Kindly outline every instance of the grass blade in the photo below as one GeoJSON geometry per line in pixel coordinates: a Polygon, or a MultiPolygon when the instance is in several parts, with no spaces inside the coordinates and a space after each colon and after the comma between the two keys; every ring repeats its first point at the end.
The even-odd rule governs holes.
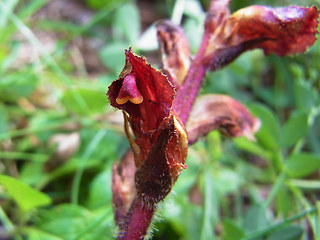
{"type": "Polygon", "coordinates": [[[85,162],[86,162],[93,152],[98,144],[103,138],[106,134],[106,130],[102,129],[95,135],[95,136],[87,147],[81,158],[81,161],[79,162],[79,166],[75,174],[72,186],[71,195],[71,201],[73,204],[77,204],[78,203],[78,199],[80,187],[81,179],[83,174],[85,162]]]}

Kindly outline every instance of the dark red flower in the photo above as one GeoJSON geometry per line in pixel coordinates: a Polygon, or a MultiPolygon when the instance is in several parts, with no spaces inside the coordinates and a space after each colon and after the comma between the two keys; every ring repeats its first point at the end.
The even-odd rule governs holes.
{"type": "Polygon", "coordinates": [[[134,159],[137,170],[135,176],[135,183],[138,195],[147,203],[156,203],[160,201],[168,194],[181,171],[185,167],[185,161],[187,153],[187,139],[185,130],[177,116],[176,117],[171,108],[174,99],[175,91],[173,85],[168,81],[167,77],[150,66],[145,59],[136,55],[130,49],[125,51],[126,59],[126,64],[118,79],[111,84],[108,93],[111,105],[125,111],[124,117],[126,133],[132,148],[134,155],[134,159]],[[133,133],[132,137],[130,133],[129,123],[133,133]]]}

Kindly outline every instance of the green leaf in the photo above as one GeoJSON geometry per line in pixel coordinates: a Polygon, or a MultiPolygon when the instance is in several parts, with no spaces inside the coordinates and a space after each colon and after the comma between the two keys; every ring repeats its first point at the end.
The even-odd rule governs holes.
{"type": "Polygon", "coordinates": [[[239,189],[242,182],[242,176],[235,171],[227,168],[221,168],[214,176],[212,180],[216,189],[216,190],[219,194],[224,195],[236,192],[239,189]]]}
{"type": "Polygon", "coordinates": [[[27,240],[64,240],[61,238],[48,233],[41,231],[37,229],[33,229],[27,229],[27,236],[28,234],[27,240]]]}
{"type": "Polygon", "coordinates": [[[294,85],[295,100],[296,106],[300,111],[304,111],[309,112],[315,104],[315,94],[310,83],[311,82],[302,81],[298,81],[300,82],[296,82],[294,85]]]}
{"type": "Polygon", "coordinates": [[[267,240],[296,240],[300,239],[300,238],[303,233],[303,228],[299,226],[289,225],[290,226],[285,226],[275,231],[268,236],[267,240]]]}
{"type": "Polygon", "coordinates": [[[116,11],[114,24],[113,25],[115,31],[119,33],[124,35],[131,45],[140,35],[140,17],[138,9],[136,5],[131,3],[128,3],[123,5],[116,11]]]}
{"type": "Polygon", "coordinates": [[[173,229],[179,234],[181,239],[188,240],[200,239],[200,234],[203,223],[203,211],[200,207],[190,203],[186,196],[180,196],[178,195],[174,198],[167,196],[171,199],[168,199],[164,202],[163,217],[169,221],[173,229]]]}
{"type": "Polygon", "coordinates": [[[85,114],[92,113],[90,114],[98,113],[102,113],[106,109],[108,100],[106,96],[105,92],[98,91],[89,89],[84,89],[81,88],[77,89],[71,89],[64,92],[62,99],[63,104],[66,108],[68,111],[73,112],[85,114]],[[84,109],[75,102],[74,93],[75,95],[75,90],[83,99],[88,107],[88,109],[84,109]]]}
{"type": "Polygon", "coordinates": [[[22,97],[27,97],[31,95],[35,89],[38,82],[38,79],[36,75],[30,72],[26,71],[24,72],[18,72],[7,75],[1,76],[0,87],[0,100],[11,101],[15,101],[22,97]]]}
{"type": "Polygon", "coordinates": [[[36,186],[39,182],[44,176],[45,175],[43,163],[35,162],[30,162],[23,165],[20,171],[20,179],[24,182],[31,185],[36,186]]]}
{"type": "Polygon", "coordinates": [[[87,204],[90,209],[97,209],[97,208],[105,206],[106,202],[111,202],[111,197],[112,195],[111,188],[106,188],[105,186],[109,185],[111,181],[111,172],[109,171],[105,171],[96,176],[94,180],[92,182],[90,188],[88,203],[87,204]]]}
{"type": "MultiPolygon", "coordinates": [[[[75,158],[72,158],[66,163],[62,165],[53,171],[43,176],[41,181],[39,180],[37,184],[37,188],[41,188],[43,187],[51,181],[56,179],[67,175],[74,172],[78,169],[79,165],[79,161],[82,159],[78,158],[74,157],[75,158]]],[[[91,169],[96,168],[99,166],[100,162],[99,160],[90,158],[85,162],[84,169],[91,169]]],[[[30,181],[34,180],[32,179],[26,179],[30,181]]]]}
{"type": "Polygon", "coordinates": [[[261,157],[265,159],[271,159],[272,157],[272,152],[268,151],[265,149],[260,145],[257,142],[253,141],[250,140],[245,137],[241,137],[237,138],[234,138],[233,141],[239,149],[240,149],[244,150],[261,157]]]}
{"type": "Polygon", "coordinates": [[[224,240],[238,240],[242,239],[245,235],[245,232],[233,221],[229,219],[227,219],[223,221],[224,240]]]}
{"type": "Polygon", "coordinates": [[[290,155],[285,164],[285,168],[287,172],[288,175],[292,177],[303,177],[307,176],[318,169],[320,166],[320,156],[315,155],[307,153],[299,153],[301,154],[296,154],[290,155]]]}
{"type": "MultiPolygon", "coordinates": [[[[104,163],[104,166],[109,166],[111,169],[111,164],[116,160],[122,157],[126,150],[130,147],[128,141],[125,137],[120,135],[114,131],[106,131],[105,137],[96,145],[92,154],[92,158],[97,159],[108,159],[108,161],[104,163]],[[100,150],[103,149],[103,151],[100,150]]],[[[81,131],[81,146],[79,150],[79,154],[85,154],[87,147],[95,136],[98,130],[95,128],[83,128],[81,131]]]]}
{"type": "Polygon", "coordinates": [[[292,192],[289,192],[288,188],[283,186],[281,190],[282,191],[278,191],[276,197],[276,205],[277,213],[279,213],[285,217],[288,217],[291,212],[293,211],[294,207],[294,199],[291,193],[292,192]]]}
{"type": "Polygon", "coordinates": [[[9,120],[8,116],[7,111],[4,105],[0,104],[0,131],[1,133],[5,133],[8,132],[9,126],[9,120]]]}
{"type": "Polygon", "coordinates": [[[103,48],[101,49],[100,53],[100,57],[102,61],[103,64],[109,69],[115,73],[119,73],[123,69],[125,62],[125,58],[124,51],[127,47],[128,49],[128,44],[121,42],[114,42],[107,45],[103,48]]]}
{"type": "Polygon", "coordinates": [[[282,139],[282,145],[285,147],[289,147],[293,145],[299,141],[299,140],[307,135],[308,131],[308,114],[301,112],[302,113],[295,114],[291,116],[289,120],[285,123],[283,127],[282,136],[281,141],[282,139]]]}
{"type": "Polygon", "coordinates": [[[0,71],[3,73],[13,65],[14,65],[15,62],[18,56],[21,43],[17,42],[13,42],[10,46],[4,47],[5,46],[0,46],[0,71]]]}
{"type": "Polygon", "coordinates": [[[213,177],[211,173],[210,168],[207,168],[204,174],[203,194],[204,198],[203,215],[203,223],[201,228],[200,237],[199,239],[203,240],[208,239],[214,239],[214,235],[212,227],[213,226],[218,222],[218,215],[217,213],[219,208],[218,205],[218,201],[217,197],[216,190],[214,187],[213,181],[213,177]]]}
{"type": "Polygon", "coordinates": [[[267,226],[269,225],[268,222],[266,215],[266,209],[260,204],[255,204],[249,208],[245,214],[244,218],[243,227],[246,233],[249,234],[263,229],[267,226]]]}
{"type": "Polygon", "coordinates": [[[110,9],[114,7],[114,5],[116,5],[118,1],[119,0],[85,0],[86,4],[90,7],[94,9],[108,8],[110,9]]]}
{"type": "Polygon", "coordinates": [[[23,211],[26,212],[34,208],[42,206],[49,205],[51,202],[51,200],[47,195],[32,188],[28,185],[14,178],[8,176],[2,175],[0,175],[0,184],[6,189],[9,194],[23,211]]]}
{"type": "MultiPolygon", "coordinates": [[[[70,118],[65,116],[60,112],[50,112],[40,111],[35,114],[34,114],[32,118],[29,119],[29,124],[28,128],[22,129],[22,136],[26,134],[36,134],[40,141],[44,142],[48,141],[51,136],[55,133],[56,133],[56,129],[64,124],[69,121],[70,123],[71,119],[70,118]]],[[[25,145],[25,149],[31,148],[33,146],[30,144],[24,143],[25,145]]],[[[15,136],[19,136],[19,134],[17,135],[12,135],[15,136]]],[[[19,133],[18,130],[17,133],[19,133]]]]}
{"type": "Polygon", "coordinates": [[[44,211],[40,216],[39,223],[37,224],[39,229],[41,230],[60,237],[64,239],[70,239],[74,238],[77,234],[79,232],[85,227],[89,220],[92,216],[91,212],[82,207],[75,205],[70,205],[64,204],[66,205],[60,205],[56,207],[49,211],[44,211]]]}
{"type": "Polygon", "coordinates": [[[71,240],[75,239],[88,240],[96,239],[103,240],[112,239],[112,227],[113,221],[112,217],[112,213],[110,210],[110,216],[105,216],[102,222],[100,221],[94,228],[90,228],[89,231],[83,232],[89,225],[97,220],[101,219],[101,214],[94,214],[90,211],[85,208],[78,205],[66,204],[62,204],[64,205],[59,205],[49,210],[41,212],[39,217],[37,220],[36,225],[38,229],[47,233],[61,238],[65,240],[71,240]],[[83,233],[79,239],[78,236],[82,231],[83,233]]]}
{"type": "Polygon", "coordinates": [[[280,135],[279,124],[274,114],[271,110],[264,106],[260,104],[250,104],[249,108],[250,108],[251,113],[257,117],[261,120],[261,127],[257,134],[256,135],[257,139],[267,148],[271,150],[279,150],[279,145],[280,135]]]}

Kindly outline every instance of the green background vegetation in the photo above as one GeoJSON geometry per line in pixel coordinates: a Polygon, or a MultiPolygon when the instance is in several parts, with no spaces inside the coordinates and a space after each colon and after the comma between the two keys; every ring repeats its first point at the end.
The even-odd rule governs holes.
{"type": "MultiPolygon", "coordinates": [[[[160,65],[160,55],[156,49],[153,23],[159,19],[170,18],[177,22],[181,21],[190,40],[192,51],[196,51],[200,41],[204,11],[210,1],[173,0],[161,1],[137,1],[97,0],[75,1],[76,7],[68,7],[68,1],[22,0],[1,0],[0,5],[0,239],[57,240],[113,239],[116,229],[114,225],[111,198],[111,165],[120,158],[129,146],[115,111],[109,106],[105,93],[111,81],[116,79],[124,64],[123,50],[129,46],[146,57],[154,65],[160,65]],[[71,134],[78,134],[74,144],[69,149],[73,150],[72,155],[62,151],[65,157],[57,156],[58,141],[53,145],[51,139],[58,134],[64,134],[61,142],[66,145],[71,134]],[[54,2],[62,4],[61,10],[56,6],[54,2]]],[[[153,239],[224,239],[228,240],[247,239],[287,240],[302,239],[320,239],[320,97],[320,40],[304,54],[280,58],[273,55],[266,57],[258,50],[247,52],[226,68],[207,75],[200,93],[220,93],[227,94],[246,104],[253,114],[261,119],[262,125],[254,143],[242,138],[229,140],[214,131],[191,147],[187,161],[188,168],[182,172],[172,192],[160,206],[154,224],[153,239]]],[[[320,6],[320,1],[265,1],[233,0],[231,7],[233,11],[251,4],[268,4],[274,6],[285,6],[291,4],[320,6]]]]}

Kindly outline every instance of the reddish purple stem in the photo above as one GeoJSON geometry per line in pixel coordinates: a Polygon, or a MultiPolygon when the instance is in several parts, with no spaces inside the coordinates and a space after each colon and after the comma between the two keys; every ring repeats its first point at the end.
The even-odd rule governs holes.
{"type": "Polygon", "coordinates": [[[173,105],[173,109],[177,114],[180,118],[181,120],[184,124],[186,123],[191,109],[198,92],[201,85],[201,83],[205,75],[206,69],[206,67],[199,61],[196,62],[196,58],[190,68],[183,84],[180,88],[175,98],[173,105]]]}
{"type": "Polygon", "coordinates": [[[147,231],[151,222],[155,209],[155,205],[150,206],[143,203],[141,199],[137,199],[133,201],[131,211],[129,214],[132,213],[129,217],[128,222],[126,225],[127,229],[123,229],[121,230],[125,232],[124,235],[118,236],[117,240],[143,240],[145,235],[147,234],[147,231]]]}
{"type": "Polygon", "coordinates": [[[209,32],[206,28],[203,36],[201,44],[199,49],[194,60],[193,60],[183,83],[176,95],[173,104],[173,109],[178,115],[183,123],[186,124],[190,112],[193,104],[200,88],[202,81],[206,73],[207,67],[203,60],[203,56],[208,44],[209,36],[209,32]]]}

